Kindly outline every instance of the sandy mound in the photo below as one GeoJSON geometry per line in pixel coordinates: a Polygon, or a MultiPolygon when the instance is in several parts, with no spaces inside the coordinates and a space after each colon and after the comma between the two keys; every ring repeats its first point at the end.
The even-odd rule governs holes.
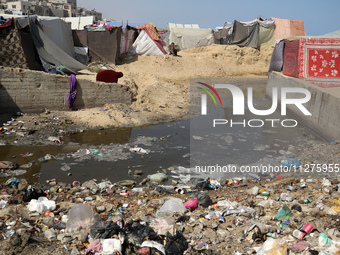
{"type": "MultiPolygon", "coordinates": [[[[214,44],[209,46],[180,51],[178,57],[168,55],[164,58],[155,56],[139,56],[134,59],[132,57],[125,59],[125,63],[113,67],[116,71],[120,71],[124,73],[124,77],[120,79],[118,83],[128,85],[134,92],[134,101],[131,107],[124,107],[116,105],[107,105],[103,108],[96,108],[88,110],[82,110],[64,113],[77,124],[87,125],[90,128],[99,127],[110,127],[135,126],[170,121],[184,117],[188,112],[190,78],[214,78],[245,77],[266,76],[268,71],[271,55],[273,50],[272,46],[262,47],[260,51],[252,48],[234,46],[218,45],[214,44]]],[[[95,81],[95,73],[87,72],[77,77],[89,79],[95,81]]]]}

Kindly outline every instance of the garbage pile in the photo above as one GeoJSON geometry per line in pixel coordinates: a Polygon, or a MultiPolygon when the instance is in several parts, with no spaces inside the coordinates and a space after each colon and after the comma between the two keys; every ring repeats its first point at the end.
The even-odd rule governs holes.
{"type": "Polygon", "coordinates": [[[54,179],[42,184],[30,184],[24,179],[11,178],[0,184],[0,237],[1,253],[8,254],[99,254],[224,254],[335,254],[340,253],[340,196],[339,181],[335,178],[301,179],[279,176],[267,179],[250,176],[246,178],[235,178],[226,180],[222,183],[211,179],[203,180],[195,185],[162,185],[163,176],[159,175],[149,177],[148,182],[141,186],[129,181],[115,183],[105,180],[99,182],[92,180],[81,183],[75,181],[71,184],[61,183],[54,179]],[[149,180],[158,177],[157,182],[149,180]]]}

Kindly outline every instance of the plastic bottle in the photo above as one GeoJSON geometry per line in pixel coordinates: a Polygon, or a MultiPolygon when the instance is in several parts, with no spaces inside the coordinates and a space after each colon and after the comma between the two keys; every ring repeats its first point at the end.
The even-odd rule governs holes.
{"type": "Polygon", "coordinates": [[[46,217],[44,218],[43,219],[43,223],[49,227],[59,229],[64,229],[65,227],[65,225],[57,219],[55,219],[51,217],[46,217]]]}

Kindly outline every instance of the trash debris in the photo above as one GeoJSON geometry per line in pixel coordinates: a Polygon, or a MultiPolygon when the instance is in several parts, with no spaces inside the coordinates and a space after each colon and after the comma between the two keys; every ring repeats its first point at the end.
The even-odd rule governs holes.
{"type": "Polygon", "coordinates": [[[172,198],[168,200],[167,200],[160,209],[158,213],[159,217],[160,216],[164,214],[171,213],[169,214],[178,213],[184,213],[186,210],[186,208],[183,203],[181,199],[177,198],[172,198]]]}
{"type": "Polygon", "coordinates": [[[166,174],[162,173],[154,173],[156,174],[148,175],[147,178],[148,179],[151,181],[159,182],[163,182],[167,180],[167,178],[168,178],[166,174]]]}

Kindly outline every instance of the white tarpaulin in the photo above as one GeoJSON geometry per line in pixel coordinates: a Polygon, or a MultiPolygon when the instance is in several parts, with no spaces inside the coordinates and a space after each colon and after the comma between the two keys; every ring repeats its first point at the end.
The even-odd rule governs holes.
{"type": "Polygon", "coordinates": [[[93,24],[94,20],[94,16],[85,16],[81,17],[72,17],[60,18],[62,19],[66,22],[71,23],[71,29],[74,30],[84,30],[84,28],[85,26],[93,24]]]}
{"type": "Polygon", "coordinates": [[[138,55],[147,56],[165,56],[163,52],[160,50],[156,44],[149,36],[145,31],[146,30],[142,30],[137,38],[133,44],[131,50],[138,54],[138,55]]]}
{"type": "Polygon", "coordinates": [[[168,23],[167,26],[167,28],[165,28],[169,31],[171,31],[172,28],[200,28],[198,24],[182,24],[168,23]]]}
{"type": "Polygon", "coordinates": [[[181,50],[206,46],[210,45],[214,43],[214,37],[213,30],[211,29],[186,28],[174,28],[176,27],[172,28],[169,37],[169,43],[171,44],[173,41],[175,45],[178,45],[181,50]]]}

